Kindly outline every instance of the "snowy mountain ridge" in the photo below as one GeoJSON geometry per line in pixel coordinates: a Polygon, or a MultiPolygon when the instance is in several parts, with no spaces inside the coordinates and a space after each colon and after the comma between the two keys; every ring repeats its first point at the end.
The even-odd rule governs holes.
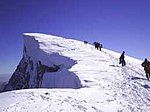
{"type": "Polygon", "coordinates": [[[150,83],[146,80],[144,71],[141,65],[142,61],[137,59],[126,56],[125,57],[127,64],[125,67],[121,67],[118,63],[118,59],[120,54],[103,48],[101,51],[96,50],[93,45],[88,44],[86,45],[80,41],[49,35],[36,33],[24,33],[24,48],[23,57],[14,73],[4,91],[21,89],[25,89],[23,90],[0,93],[0,112],[42,112],[58,111],[69,112],[77,112],[81,111],[88,112],[148,112],[150,109],[150,83]],[[28,88],[52,88],[50,89],[26,89],[28,88]]]}

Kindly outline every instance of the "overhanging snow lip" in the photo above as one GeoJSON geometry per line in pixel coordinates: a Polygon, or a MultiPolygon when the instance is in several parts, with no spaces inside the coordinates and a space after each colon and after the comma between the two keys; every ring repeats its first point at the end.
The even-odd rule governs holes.
{"type": "MultiPolygon", "coordinates": [[[[75,82],[75,84],[71,83],[70,84],[66,83],[64,83],[61,87],[58,83],[58,85],[55,84],[55,87],[53,87],[49,86],[52,88],[69,88],[78,89],[82,87],[81,81],[80,80],[78,76],[72,72],[69,71],[69,69],[70,68],[75,64],[76,64],[76,61],[72,59],[69,57],[64,56],[60,55],[57,51],[57,57],[58,55],[60,59],[60,56],[62,61],[62,59],[64,60],[68,60],[72,61],[69,63],[72,63],[71,65],[69,64],[69,68],[67,68],[66,67],[66,72],[70,74],[71,75],[66,75],[66,77],[74,81],[71,82],[75,82]]],[[[44,52],[46,51],[41,48],[40,47],[40,42],[41,42],[45,39],[49,37],[52,37],[52,38],[50,38],[50,42],[52,40],[53,43],[53,37],[55,39],[56,37],[57,39],[62,38],[63,40],[63,37],[58,37],[51,35],[44,34],[38,33],[25,33],[22,35],[26,36],[23,38],[25,39],[27,43],[31,43],[30,39],[31,40],[35,41],[33,40],[35,40],[37,45],[38,45],[38,48],[41,54],[45,54],[46,58],[47,57],[51,56],[51,59],[53,54],[56,55],[56,53],[48,54],[50,53],[44,52]]],[[[43,64],[47,65],[46,62],[45,64],[43,60],[42,63],[43,64]]],[[[38,60],[42,61],[41,60],[41,59],[38,58],[38,60]]],[[[52,63],[56,64],[55,63],[55,62],[52,61],[52,63]]],[[[57,63],[59,63],[58,61],[57,63]]],[[[63,81],[63,78],[62,79],[63,81]]]]}
{"type": "Polygon", "coordinates": [[[23,36],[27,37],[25,36],[30,37],[35,37],[33,38],[37,37],[41,37],[38,35],[47,35],[49,34],[39,33],[23,33],[23,36]]]}
{"type": "Polygon", "coordinates": [[[24,32],[23,35],[26,36],[33,36],[38,34],[39,35],[40,34],[45,35],[49,35],[51,34],[47,34],[38,32],[24,32]]]}
{"type": "Polygon", "coordinates": [[[40,33],[41,32],[38,33],[34,32],[36,33],[32,32],[34,33],[26,32],[22,34],[24,35],[22,36],[27,37],[39,38],[46,37],[44,36],[51,38],[49,37],[57,38],[57,39],[59,38],[64,39],[68,39],[66,38],[65,37],[52,34],[40,33]]]}

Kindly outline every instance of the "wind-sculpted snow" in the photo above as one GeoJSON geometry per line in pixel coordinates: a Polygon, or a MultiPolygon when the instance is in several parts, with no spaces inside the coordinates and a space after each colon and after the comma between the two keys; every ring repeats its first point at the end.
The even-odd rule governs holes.
{"type": "Polygon", "coordinates": [[[102,51],[98,51],[93,46],[89,44],[85,45],[84,43],[79,41],[41,34],[26,34],[34,39],[38,40],[40,50],[37,51],[41,53],[36,53],[36,49],[32,51],[29,51],[33,53],[30,57],[33,61],[38,62],[34,60],[41,60],[41,63],[50,67],[54,64],[60,67],[57,72],[47,72],[43,75],[41,87],[56,88],[62,86],[63,89],[28,89],[16,91],[6,92],[0,94],[0,112],[64,112],[150,112],[150,81],[146,80],[144,71],[141,65],[142,61],[126,56],[125,57],[126,62],[126,66],[122,67],[118,64],[120,54],[103,48],[102,51]],[[77,87],[82,87],[79,89],[72,89],[71,90],[72,86],[77,87]],[[69,86],[65,86],[69,83],[69,86]],[[65,89],[66,87],[71,89],[65,89]],[[45,53],[47,55],[42,55],[45,53]]]}
{"type": "Polygon", "coordinates": [[[81,83],[78,77],[73,72],[69,71],[70,68],[75,64],[77,62],[69,57],[64,56],[59,53],[63,51],[64,50],[68,50],[68,48],[63,47],[59,45],[59,40],[63,40],[65,39],[61,38],[50,36],[51,38],[47,35],[40,34],[42,35],[34,34],[35,35],[29,34],[24,34],[24,44],[23,57],[20,62],[8,83],[4,89],[4,91],[13,90],[23,89],[32,88],[59,88],[72,88],[76,89],[81,87],[81,83]]]}

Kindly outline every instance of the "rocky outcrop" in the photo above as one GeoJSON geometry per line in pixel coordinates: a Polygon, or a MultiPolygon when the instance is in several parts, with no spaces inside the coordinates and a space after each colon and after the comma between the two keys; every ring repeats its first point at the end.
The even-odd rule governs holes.
{"type": "Polygon", "coordinates": [[[15,71],[9,81],[7,85],[5,86],[3,91],[17,90],[21,89],[36,88],[70,88],[77,89],[82,87],[81,82],[78,76],[69,70],[70,68],[76,64],[76,60],[74,60],[68,57],[61,55],[61,52],[65,50],[69,50],[70,48],[59,46],[59,43],[66,42],[70,42],[69,40],[62,38],[54,36],[42,34],[34,33],[27,33],[25,34],[24,35],[24,43],[23,56],[15,71]]]}
{"type": "Polygon", "coordinates": [[[40,60],[36,63],[27,55],[27,51],[25,45],[24,47],[24,53],[23,57],[20,62],[15,71],[10,79],[8,84],[5,86],[3,91],[15,90],[24,89],[33,88],[37,88],[41,87],[42,82],[44,73],[49,72],[56,72],[58,71],[60,67],[54,64],[54,65],[50,67],[46,65],[42,64],[40,60]]]}
{"type": "Polygon", "coordinates": [[[68,70],[74,65],[76,64],[76,61],[68,57],[66,57],[58,53],[64,50],[64,49],[68,50],[69,49],[61,46],[59,46],[59,41],[61,42],[62,40],[67,42],[68,41],[63,39],[60,41],[61,38],[55,37],[55,36],[49,36],[44,34],[26,34],[24,35],[24,49],[23,49],[23,56],[16,69],[6,86],[5,86],[3,91],[10,91],[10,90],[28,89],[28,88],[73,88],[76,89],[81,87],[81,82],[76,74],[68,70]],[[47,38],[47,37],[51,37],[51,38],[47,38]]]}

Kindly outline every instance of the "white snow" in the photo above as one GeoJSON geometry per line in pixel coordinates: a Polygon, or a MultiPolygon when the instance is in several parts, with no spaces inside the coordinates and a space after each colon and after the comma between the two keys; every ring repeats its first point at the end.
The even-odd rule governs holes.
{"type": "Polygon", "coordinates": [[[28,54],[35,62],[40,60],[44,64],[50,66],[55,63],[57,65],[61,65],[61,69],[55,73],[44,73],[42,87],[47,88],[56,88],[54,89],[34,89],[22,90],[0,93],[0,112],[81,112],[133,112],[150,112],[150,81],[146,80],[144,71],[141,65],[142,61],[137,59],[126,56],[125,57],[127,64],[124,68],[117,64],[120,54],[106,49],[102,49],[102,51],[98,51],[92,45],[88,44],[86,45],[82,42],[70,39],[66,39],[59,37],[44,34],[34,33],[25,33],[25,44],[28,50],[28,54]],[[80,89],[70,89],[72,88],[76,88],[81,87],[80,89]]]}

